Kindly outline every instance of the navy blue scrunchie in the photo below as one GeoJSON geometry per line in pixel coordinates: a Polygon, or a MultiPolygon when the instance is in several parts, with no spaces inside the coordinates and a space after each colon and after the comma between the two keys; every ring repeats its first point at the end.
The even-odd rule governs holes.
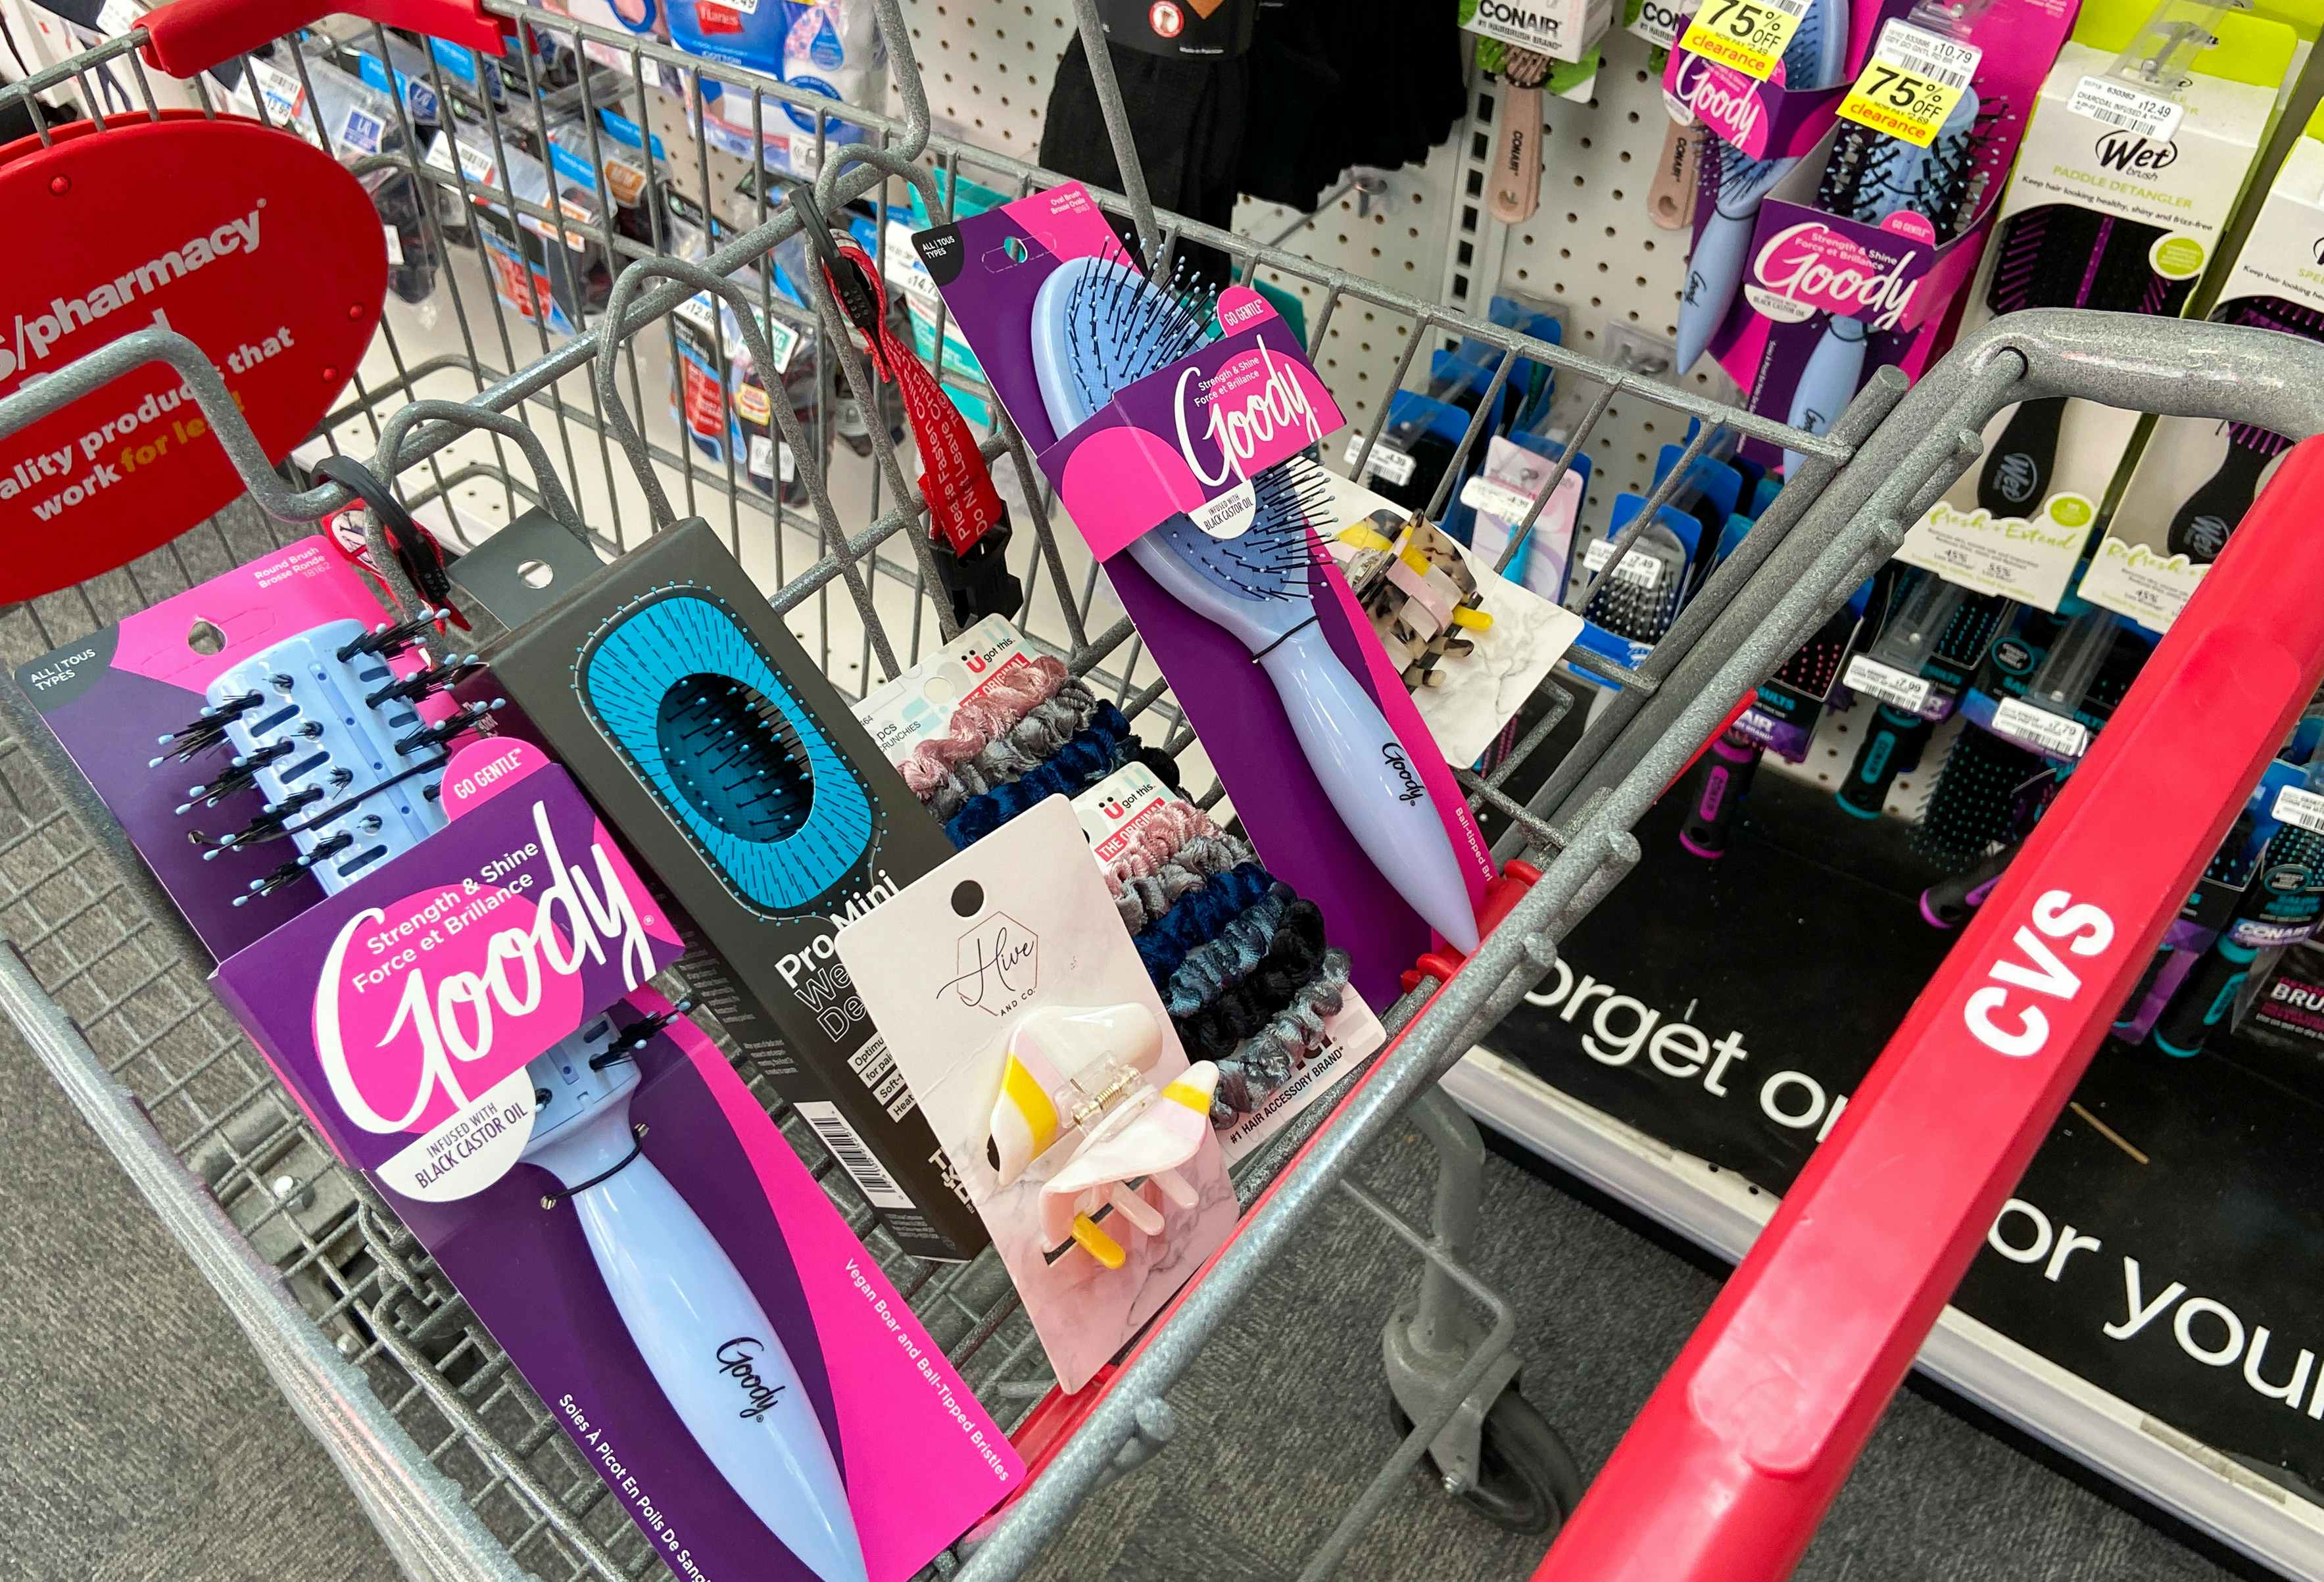
{"type": "Polygon", "coordinates": [[[1132,941],[1158,992],[1166,989],[1173,973],[1191,951],[1218,935],[1227,924],[1267,893],[1275,881],[1257,862],[1247,862],[1213,878],[1208,883],[1181,897],[1167,913],[1134,937],[1132,941]]]}
{"type": "Polygon", "coordinates": [[[944,825],[955,849],[964,849],[1052,795],[1071,796],[1100,781],[1130,760],[1142,745],[1130,732],[1128,721],[1114,703],[1102,701],[1088,725],[1067,741],[1052,757],[1021,777],[968,800],[944,825]]]}

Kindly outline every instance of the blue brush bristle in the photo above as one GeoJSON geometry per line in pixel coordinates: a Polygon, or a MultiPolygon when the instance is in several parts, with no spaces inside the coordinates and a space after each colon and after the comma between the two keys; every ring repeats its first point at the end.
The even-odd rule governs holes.
{"type": "Polygon", "coordinates": [[[874,829],[870,792],[733,614],[712,597],[675,589],[619,612],[587,646],[575,675],[584,702],[706,860],[738,898],[765,912],[815,905],[850,876],[868,851],[874,829]]]}
{"type": "Polygon", "coordinates": [[[1179,557],[1201,567],[1223,587],[1255,600],[1305,600],[1314,559],[1314,529],[1331,520],[1332,491],[1322,467],[1299,455],[1250,480],[1258,501],[1250,528],[1236,538],[1213,538],[1185,515],[1172,517],[1151,535],[1169,547],[1179,557]]]}

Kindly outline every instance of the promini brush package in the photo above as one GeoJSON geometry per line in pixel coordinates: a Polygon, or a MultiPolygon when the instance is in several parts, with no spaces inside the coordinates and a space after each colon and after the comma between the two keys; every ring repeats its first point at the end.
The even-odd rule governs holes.
{"type": "MultiPolygon", "coordinates": [[[[2090,0],[2043,83],[1963,323],[2029,308],[2079,308],[2176,316],[2215,262],[2216,245],[2266,139],[2296,39],[2291,27],[2255,15],[2165,0],[2090,0]]],[[[1984,454],[1909,533],[1900,556],[1973,589],[2055,612],[2068,594],[2092,531],[2140,423],[2139,415],[2089,402],[2044,398],[2004,409],[1986,426],[1984,454]]]]}
{"type": "MultiPolygon", "coordinates": [[[[2153,428],[2078,591],[2087,600],[2126,614],[2158,631],[2167,630],[2226,543],[2292,439],[2253,426],[2181,418],[2163,418],[2153,428]]],[[[2316,257],[2317,238],[2324,235],[2324,111],[2319,111],[2286,155],[2221,287],[2211,319],[2324,341],[2324,279],[2316,257]]]]}
{"type": "Polygon", "coordinates": [[[1022,1476],[1015,1454],[714,1043],[645,981],[679,954],[677,928],[569,777],[532,743],[485,737],[461,748],[442,776],[449,823],[221,964],[214,981],[331,1147],[368,1178],[503,1347],[629,1517],[677,1574],[723,1582],[904,1582],[1022,1476]]]}
{"type": "Polygon", "coordinates": [[[832,945],[839,925],[880,906],[952,854],[948,842],[870,740],[850,710],[707,525],[696,520],[660,532],[560,596],[489,651],[492,679],[648,865],[672,904],[690,948],[681,969],[688,983],[772,1085],[814,1127],[900,1245],[918,1256],[970,1257],[986,1240],[832,945]]]}
{"type": "Polygon", "coordinates": [[[1211,1062],[1190,1066],[1142,957],[1118,923],[1070,804],[1051,796],[840,932],[837,949],[1010,1271],[1064,1390],[1080,1390],[1227,1238],[1240,1209],[1209,1116],[1219,1073],[1211,1062]]]}
{"type": "Polygon", "coordinates": [[[1259,294],[1236,287],[1214,299],[1144,276],[1084,189],[1070,184],[916,236],[914,244],[1018,428],[1026,435],[1194,725],[1253,842],[1274,872],[1316,902],[1353,955],[1358,992],[1382,1004],[1434,929],[1464,952],[1476,944],[1475,908],[1491,868],[1483,837],[1364,613],[1316,536],[1331,527],[1328,495],[1303,456],[1342,418],[1289,327],[1259,294]]]}

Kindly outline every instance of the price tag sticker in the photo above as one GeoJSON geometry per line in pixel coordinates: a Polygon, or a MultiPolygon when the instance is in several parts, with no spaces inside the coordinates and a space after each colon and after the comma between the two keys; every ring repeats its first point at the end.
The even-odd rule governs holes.
{"type": "Polygon", "coordinates": [[[2279,790],[2272,809],[2273,816],[2280,821],[2313,832],[2324,833],[2324,796],[2296,786],[2285,786],[2279,790]]]}
{"type": "Polygon", "coordinates": [[[1843,676],[1849,688],[1917,715],[1928,701],[1932,685],[1925,678],[1910,675],[1863,654],[1851,657],[1843,676]]]}
{"type": "MultiPolygon", "coordinates": [[[[1644,549],[1634,547],[1632,551],[1624,556],[1613,574],[1614,579],[1649,591],[1659,588],[1662,579],[1662,565],[1644,549]]],[[[1612,539],[1600,538],[1591,542],[1584,551],[1584,568],[1593,574],[1601,572],[1613,558],[1614,544],[1612,539]]]]}
{"type": "Polygon", "coordinates": [[[130,0],[104,0],[97,12],[97,29],[109,37],[119,38],[143,23],[143,10],[130,0]]]}
{"type": "Polygon", "coordinates": [[[1893,18],[1885,23],[1875,50],[1838,111],[1840,116],[1923,148],[1931,145],[1970,85],[1982,55],[1980,49],[1893,18]]]}
{"type": "Polygon", "coordinates": [[[1509,524],[1520,523],[1533,509],[1533,497],[1520,490],[1493,479],[1477,474],[1463,483],[1459,502],[1476,510],[1489,512],[1509,524]]]}
{"type": "Polygon", "coordinates": [[[1771,79],[1790,41],[1812,7],[1812,0],[1705,0],[1679,38],[1679,48],[1763,81],[1771,79]]]}
{"type": "Polygon", "coordinates": [[[1994,713],[1992,730],[1997,734],[2052,757],[2079,759],[2086,750],[2090,737],[2088,729],[2078,722],[2041,708],[2019,697],[2002,700],[1994,713]]]}
{"type": "MultiPolygon", "coordinates": [[[[1394,449],[1383,441],[1375,445],[1363,467],[1363,478],[1380,477],[1393,486],[1400,487],[1411,482],[1416,469],[1415,459],[1407,453],[1394,449]]],[[[1364,436],[1352,434],[1343,454],[1346,464],[1353,468],[1363,447],[1364,436]]]]}
{"type": "Polygon", "coordinates": [[[2170,140],[2183,115],[2183,106],[2169,97],[2108,77],[2084,74],[2069,97],[2070,110],[2113,127],[2132,131],[2151,140],[2170,140]]]}

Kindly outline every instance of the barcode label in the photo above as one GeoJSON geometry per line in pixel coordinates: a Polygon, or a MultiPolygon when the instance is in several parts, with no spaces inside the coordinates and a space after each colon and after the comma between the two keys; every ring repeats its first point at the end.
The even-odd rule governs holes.
{"type": "MultiPolygon", "coordinates": [[[[1370,455],[1364,461],[1361,478],[1379,477],[1386,479],[1391,485],[1400,487],[1411,482],[1417,464],[1408,453],[1390,448],[1384,441],[1374,446],[1370,455]]],[[[1364,436],[1352,435],[1344,453],[1345,464],[1353,468],[1363,448],[1364,436]]]]}
{"type": "Polygon", "coordinates": [[[98,29],[110,37],[119,37],[142,25],[143,12],[130,0],[104,0],[97,13],[98,29]]]}
{"type": "Polygon", "coordinates": [[[1849,688],[1916,714],[1927,702],[1931,684],[1924,678],[1913,676],[1861,654],[1851,657],[1843,676],[1849,688]]]}
{"type": "Polygon", "coordinates": [[[2089,731],[2078,722],[2041,708],[2020,698],[2009,698],[1997,704],[1991,727],[1995,733],[2053,757],[2079,758],[2089,745],[2089,731]]]}
{"type": "Polygon", "coordinates": [[[1474,510],[1493,515],[1510,524],[1520,522],[1532,509],[1533,498],[1523,492],[1498,481],[1480,475],[1472,477],[1463,484],[1459,502],[1474,510]]]}
{"type": "MultiPolygon", "coordinates": [[[[1613,573],[1614,579],[1649,591],[1658,588],[1662,581],[1662,565],[1651,555],[1635,545],[1630,553],[1624,556],[1613,573]]],[[[1601,572],[1613,558],[1614,540],[1602,538],[1592,541],[1584,551],[1584,568],[1592,573],[1601,572]]]]}
{"type": "Polygon", "coordinates": [[[1917,77],[1958,91],[1969,87],[1982,55],[1981,49],[1893,18],[1886,23],[1875,51],[1876,58],[1884,60],[1917,77]]]}
{"type": "Polygon", "coordinates": [[[798,1101],[794,1105],[865,1197],[874,1207],[907,1210],[915,1207],[909,1197],[900,1191],[881,1167],[867,1145],[833,1104],[818,1101],[798,1101]]]}
{"type": "Polygon", "coordinates": [[[252,60],[248,62],[250,75],[268,116],[278,127],[286,127],[313,141],[314,128],[299,124],[299,116],[304,103],[304,89],[297,77],[263,60],[252,60]]]}
{"type": "Polygon", "coordinates": [[[2299,786],[2286,786],[2278,792],[2272,812],[2278,820],[2314,832],[2324,833],[2324,796],[2299,786]]]}
{"type": "Polygon", "coordinates": [[[2184,113],[2181,105],[2172,99],[2107,77],[2083,75],[2069,98],[2071,111],[2116,128],[2134,131],[2150,139],[2170,140],[2184,113]]]}
{"type": "Polygon", "coordinates": [[[391,265],[401,266],[406,261],[399,229],[395,225],[388,225],[383,227],[386,253],[391,265]]]}

